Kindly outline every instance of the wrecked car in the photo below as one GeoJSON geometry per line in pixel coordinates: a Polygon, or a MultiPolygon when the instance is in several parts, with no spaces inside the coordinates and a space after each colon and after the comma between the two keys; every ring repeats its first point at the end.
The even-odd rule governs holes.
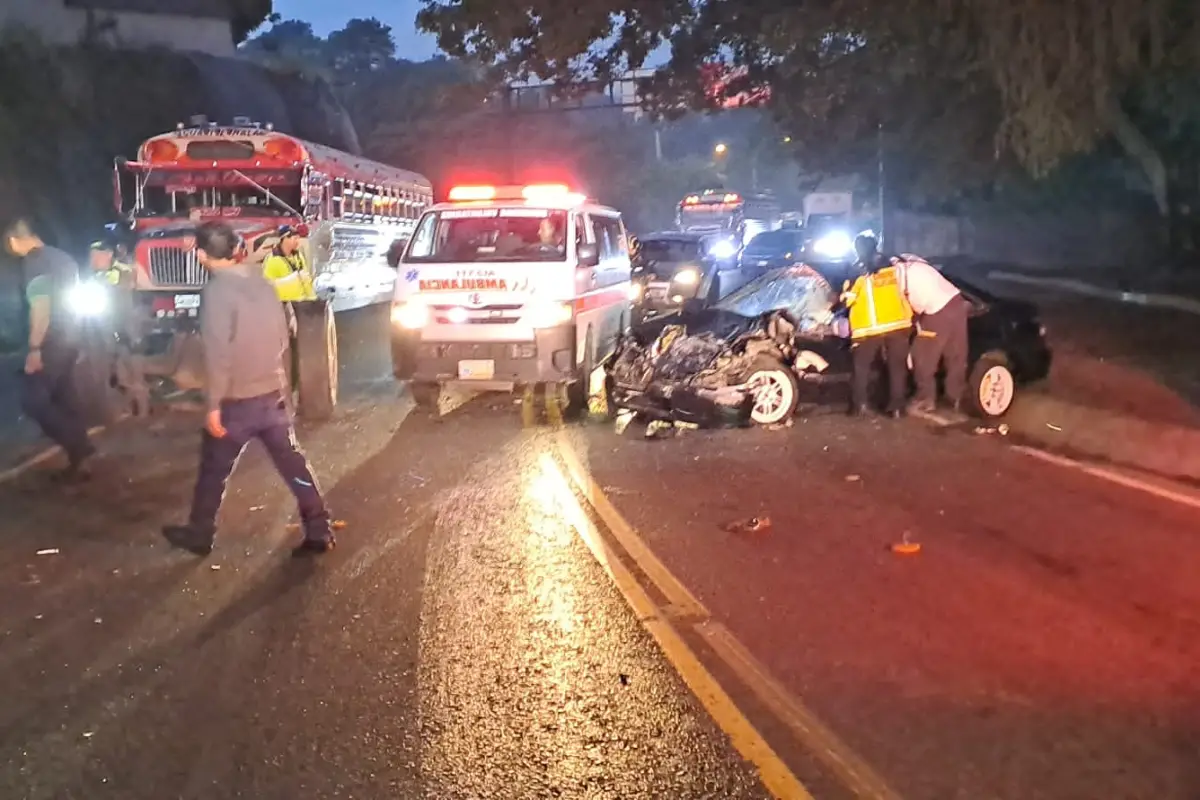
{"type": "Polygon", "coordinates": [[[831,313],[838,296],[828,281],[814,269],[800,265],[771,271],[706,308],[691,303],[678,313],[661,316],[630,328],[605,366],[605,387],[609,408],[632,410],[649,418],[705,425],[754,423],[766,425],[781,423],[793,414],[799,402],[801,377],[825,373],[831,366],[830,358],[848,361],[848,351],[838,333],[840,319],[831,313]]]}
{"type": "MultiPolygon", "coordinates": [[[[852,369],[848,322],[838,306],[838,293],[824,272],[803,263],[770,271],[707,308],[688,303],[681,311],[632,326],[605,365],[605,390],[609,409],[634,411],[650,419],[711,426],[722,424],[778,425],[792,416],[800,402],[802,382],[846,381],[852,369]]],[[[948,274],[970,304],[968,405],[979,417],[998,418],[1011,408],[1017,386],[1046,377],[1052,359],[1033,305],[998,299],[948,274]]],[[[840,285],[844,275],[831,276],[840,285]]]]}

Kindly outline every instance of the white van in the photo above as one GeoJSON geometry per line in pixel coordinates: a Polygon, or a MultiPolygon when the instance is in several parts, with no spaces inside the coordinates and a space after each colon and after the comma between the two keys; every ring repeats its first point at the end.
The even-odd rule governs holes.
{"type": "Polygon", "coordinates": [[[449,202],[435,205],[422,216],[401,259],[392,312],[392,349],[394,373],[399,380],[410,380],[417,402],[435,402],[439,387],[454,384],[501,391],[536,383],[566,383],[572,405],[586,405],[596,367],[612,353],[631,316],[631,266],[621,214],[559,184],[509,187],[475,186],[452,188],[449,202]]]}

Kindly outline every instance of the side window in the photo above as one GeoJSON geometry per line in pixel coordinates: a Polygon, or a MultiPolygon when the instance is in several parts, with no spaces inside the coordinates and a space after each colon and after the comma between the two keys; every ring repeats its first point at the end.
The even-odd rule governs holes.
{"type": "Polygon", "coordinates": [[[582,214],[574,214],[575,236],[576,249],[580,245],[587,243],[589,239],[587,235],[588,219],[582,214]]]}
{"type": "Polygon", "coordinates": [[[436,214],[428,214],[420,223],[415,233],[409,256],[415,258],[423,258],[431,256],[433,252],[434,237],[437,219],[436,214]]]}
{"type": "Polygon", "coordinates": [[[620,258],[627,254],[627,246],[624,235],[623,227],[619,218],[603,216],[598,216],[593,219],[600,248],[601,258],[606,260],[620,258]]]}

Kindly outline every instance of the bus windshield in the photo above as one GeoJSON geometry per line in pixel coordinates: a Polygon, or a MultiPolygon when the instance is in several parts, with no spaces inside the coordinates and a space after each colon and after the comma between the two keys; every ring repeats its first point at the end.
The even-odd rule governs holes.
{"type": "Polygon", "coordinates": [[[462,208],[428,212],[420,221],[405,261],[436,263],[458,263],[514,261],[563,262],[566,258],[566,233],[567,220],[566,211],[518,207],[508,208],[462,208]]]}
{"type": "Polygon", "coordinates": [[[131,209],[137,217],[169,217],[186,218],[196,211],[220,210],[223,216],[293,216],[301,208],[302,188],[302,173],[298,170],[250,170],[247,174],[237,170],[182,170],[153,169],[131,169],[121,172],[118,176],[123,211],[131,209]],[[142,197],[138,204],[138,186],[142,197]]]}

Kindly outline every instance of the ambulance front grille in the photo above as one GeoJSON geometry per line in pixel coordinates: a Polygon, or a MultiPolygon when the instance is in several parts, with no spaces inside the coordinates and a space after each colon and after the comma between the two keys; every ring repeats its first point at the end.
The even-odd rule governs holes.
{"type": "Polygon", "coordinates": [[[174,287],[203,287],[207,280],[207,272],[199,263],[194,249],[188,249],[172,246],[160,246],[149,249],[149,259],[150,275],[155,285],[174,287]]]}

